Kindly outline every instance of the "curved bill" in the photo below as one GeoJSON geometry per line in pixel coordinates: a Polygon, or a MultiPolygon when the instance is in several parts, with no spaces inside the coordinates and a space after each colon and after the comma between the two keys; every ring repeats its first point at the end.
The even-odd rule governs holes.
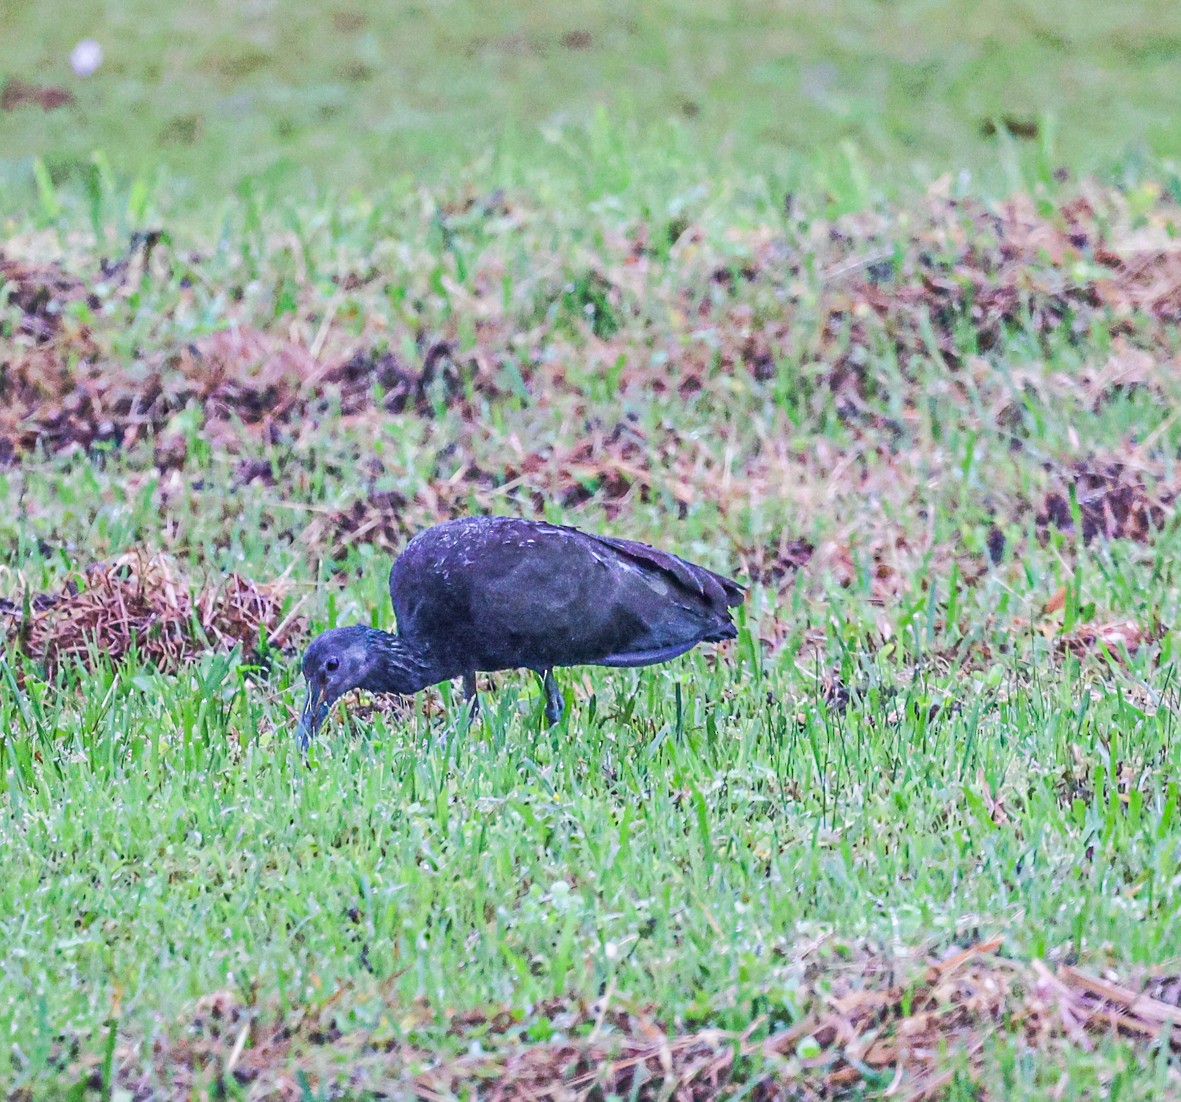
{"type": "Polygon", "coordinates": [[[323,690],[309,684],[296,733],[297,745],[301,751],[306,751],[312,739],[327,716],[330,709],[330,705],[323,690]]]}

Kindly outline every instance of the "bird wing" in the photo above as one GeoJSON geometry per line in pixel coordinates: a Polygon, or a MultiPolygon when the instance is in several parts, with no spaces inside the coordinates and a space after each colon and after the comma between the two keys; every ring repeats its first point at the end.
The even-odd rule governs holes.
{"type": "MultiPolygon", "coordinates": [[[[636,667],[664,661],[683,653],[701,641],[720,641],[737,635],[727,609],[743,602],[744,589],[730,579],[647,544],[588,533],[567,526],[547,525],[557,542],[563,542],[570,553],[562,557],[578,578],[567,576],[563,587],[573,597],[572,606],[580,609],[579,622],[583,639],[597,641],[595,664],[636,667]]],[[[542,583],[537,586],[537,592],[553,588],[542,583]]]]}
{"type": "Polygon", "coordinates": [[[579,533],[585,537],[604,545],[644,566],[657,569],[669,575],[686,589],[702,596],[719,611],[742,604],[745,592],[744,587],[730,579],[672,554],[639,542],[585,533],[579,533]]]}

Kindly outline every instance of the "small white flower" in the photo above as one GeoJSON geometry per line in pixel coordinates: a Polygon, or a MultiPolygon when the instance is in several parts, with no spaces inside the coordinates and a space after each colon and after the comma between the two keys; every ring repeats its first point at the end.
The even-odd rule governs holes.
{"type": "Polygon", "coordinates": [[[93,74],[101,65],[103,58],[103,48],[96,40],[88,38],[78,42],[70,54],[70,63],[73,70],[78,76],[87,77],[93,74]]]}

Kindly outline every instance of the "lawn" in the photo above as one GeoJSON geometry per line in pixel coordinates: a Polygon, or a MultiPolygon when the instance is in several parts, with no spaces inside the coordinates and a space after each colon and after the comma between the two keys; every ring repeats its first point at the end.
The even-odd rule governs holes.
{"type": "MultiPolygon", "coordinates": [[[[439,99],[438,159],[379,184],[345,157],[333,190],[294,194],[282,176],[242,179],[279,154],[302,163],[307,147],[256,133],[272,109],[188,152],[106,153],[77,174],[58,170],[72,137],[24,136],[45,169],[7,216],[0,252],[0,939],[1,1092],[10,1099],[315,1099],[537,1097],[832,1099],[1158,1099],[1179,1092],[1174,1025],[1181,1021],[1181,901],[1176,662],[1181,286],[1181,182],[1165,162],[1133,158],[1092,179],[1053,150],[1003,136],[927,148],[952,153],[928,187],[887,182],[902,154],[872,139],[801,162],[756,150],[701,159],[702,137],[752,134],[726,117],[632,124],[601,111],[547,130],[530,155],[507,139],[465,155],[455,100],[439,99]],[[303,760],[293,744],[301,647],[322,627],[358,621],[392,628],[386,580],[393,555],[422,526],[473,511],[543,517],[667,547],[750,585],[737,639],[647,670],[567,670],[565,719],[546,730],[536,677],[509,672],[487,679],[482,718],[468,728],[456,684],[405,699],[347,699],[303,760]],[[991,150],[1000,156],[993,187],[953,170],[991,150]]],[[[351,104],[304,135],[340,143],[351,104]]],[[[1116,50],[1119,28],[1062,31],[1116,50]]],[[[918,24],[931,35],[954,11],[931,4],[918,24]]],[[[62,17],[61,43],[87,32],[62,17]]],[[[549,53],[545,72],[575,81],[549,53]]]]}
{"type": "Polygon", "coordinates": [[[996,185],[1007,144],[995,132],[1011,128],[1023,158],[1034,160],[1046,150],[1080,172],[1105,167],[1123,155],[1181,155],[1177,115],[1181,100],[1181,9],[1167,0],[1118,5],[1070,0],[759,0],[722,4],[693,0],[639,4],[586,0],[557,5],[532,2],[491,7],[476,0],[418,3],[213,0],[200,6],[144,0],[86,0],[65,4],[0,4],[0,84],[15,82],[0,108],[0,212],[26,200],[32,189],[32,157],[42,157],[57,181],[86,182],[97,149],[122,173],[154,175],[166,169],[169,193],[189,207],[219,198],[245,178],[276,180],[288,189],[347,185],[380,194],[388,181],[456,169],[497,149],[545,164],[567,125],[582,125],[600,108],[618,122],[677,122],[704,166],[732,159],[782,173],[784,164],[817,164],[827,172],[848,140],[881,176],[900,184],[967,168],[996,185]],[[87,35],[102,43],[105,62],[88,80],[70,71],[69,51],[87,35]],[[66,93],[72,101],[49,112],[14,95],[19,82],[66,93]]]}

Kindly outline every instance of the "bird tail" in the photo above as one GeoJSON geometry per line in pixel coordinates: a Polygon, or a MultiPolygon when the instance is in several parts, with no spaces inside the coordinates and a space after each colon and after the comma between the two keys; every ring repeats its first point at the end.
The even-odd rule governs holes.
{"type": "Polygon", "coordinates": [[[703,641],[708,642],[720,642],[736,638],[738,634],[737,629],[728,617],[723,621],[719,622],[717,628],[711,633],[703,637],[703,641]]]}
{"type": "Polygon", "coordinates": [[[704,572],[709,574],[716,582],[722,591],[726,607],[737,607],[743,603],[746,591],[744,586],[727,577],[699,567],[704,572]]]}

